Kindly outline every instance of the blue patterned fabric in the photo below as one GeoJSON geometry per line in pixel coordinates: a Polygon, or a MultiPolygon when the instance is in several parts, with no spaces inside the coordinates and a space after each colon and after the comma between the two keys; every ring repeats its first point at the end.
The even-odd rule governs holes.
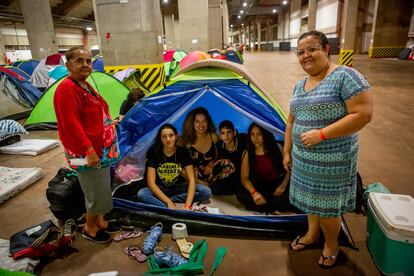
{"type": "Polygon", "coordinates": [[[1,120],[0,123],[0,141],[2,141],[12,136],[18,135],[27,134],[27,132],[24,127],[17,122],[13,120],[1,120]]]}
{"type": "Polygon", "coordinates": [[[292,130],[292,173],[290,187],[290,199],[292,204],[308,214],[314,214],[324,217],[336,217],[355,208],[356,186],[357,177],[358,137],[357,133],[347,136],[325,140],[311,148],[305,148],[300,140],[301,134],[313,129],[320,129],[335,122],[348,114],[346,108],[345,101],[369,89],[369,85],[366,79],[356,70],[348,67],[338,67],[327,76],[315,87],[308,91],[304,90],[306,78],[298,82],[294,89],[291,101],[290,112],[295,118],[292,130]]]}

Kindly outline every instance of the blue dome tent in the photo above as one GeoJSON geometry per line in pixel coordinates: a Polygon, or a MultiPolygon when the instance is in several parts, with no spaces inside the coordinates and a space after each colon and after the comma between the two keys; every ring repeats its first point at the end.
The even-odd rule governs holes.
{"type": "Polygon", "coordinates": [[[103,57],[99,57],[95,58],[92,62],[92,67],[94,71],[97,71],[104,72],[104,62],[103,57]]]}
{"type": "MultiPolygon", "coordinates": [[[[145,166],[145,155],[155,137],[160,126],[165,123],[171,123],[181,132],[182,123],[187,114],[193,109],[200,106],[207,108],[216,124],[225,119],[232,120],[238,132],[246,132],[251,122],[255,122],[273,133],[277,141],[283,141],[286,121],[286,116],[276,102],[265,93],[244,67],[239,64],[222,60],[203,60],[192,64],[184,68],[162,88],[155,91],[143,99],[129,111],[119,125],[118,134],[122,159],[117,165],[114,172],[121,172],[123,166],[135,166],[133,179],[142,179],[145,166]]],[[[151,225],[158,221],[163,223],[165,229],[169,229],[172,224],[179,221],[187,224],[194,234],[215,235],[291,238],[304,233],[307,228],[307,219],[305,214],[301,214],[281,216],[253,216],[219,215],[171,209],[149,205],[133,201],[137,188],[139,181],[132,181],[126,184],[121,184],[115,188],[113,194],[114,210],[111,215],[118,218],[122,223],[138,225],[142,224],[151,225]]]]}
{"type": "Polygon", "coordinates": [[[31,60],[17,61],[12,63],[11,66],[17,67],[25,72],[30,76],[34,73],[33,72],[39,63],[39,61],[33,59],[29,59],[31,60]]]}
{"type": "Polygon", "coordinates": [[[32,109],[38,101],[42,94],[38,89],[33,86],[26,80],[21,76],[8,68],[0,66],[0,119],[5,119],[7,118],[16,120],[27,117],[30,113],[32,109]]]}

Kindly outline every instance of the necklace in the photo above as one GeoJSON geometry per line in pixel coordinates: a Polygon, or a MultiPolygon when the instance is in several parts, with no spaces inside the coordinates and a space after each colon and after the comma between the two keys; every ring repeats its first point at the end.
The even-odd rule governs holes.
{"type": "Polygon", "coordinates": [[[96,92],[93,91],[85,80],[84,84],[83,82],[82,84],[78,81],[70,77],[71,80],[77,85],[85,91],[91,95],[95,97],[97,97],[96,92]]]}
{"type": "Polygon", "coordinates": [[[173,156],[174,156],[174,163],[178,163],[176,161],[177,158],[176,153],[176,149],[174,146],[174,151],[172,155],[171,156],[167,156],[167,154],[166,154],[164,149],[163,148],[163,153],[164,161],[167,162],[167,157],[170,158],[173,156]]]}
{"type": "Polygon", "coordinates": [[[238,145],[238,140],[236,137],[235,140],[233,148],[230,150],[227,149],[224,143],[222,144],[222,148],[227,150],[231,153],[233,153],[236,149],[238,145]]]}

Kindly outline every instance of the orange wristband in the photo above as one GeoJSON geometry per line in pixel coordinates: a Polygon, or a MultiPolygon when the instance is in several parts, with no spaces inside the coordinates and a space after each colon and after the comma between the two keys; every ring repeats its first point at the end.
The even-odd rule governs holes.
{"type": "Polygon", "coordinates": [[[95,152],[93,148],[92,148],[88,150],[87,150],[85,154],[85,156],[87,156],[93,153],[94,152],[95,152]]]}
{"type": "Polygon", "coordinates": [[[191,208],[191,204],[189,205],[190,204],[185,204],[186,209],[187,208],[191,208]]]}
{"type": "Polygon", "coordinates": [[[320,130],[320,137],[322,140],[326,140],[327,138],[325,134],[323,133],[322,129],[318,129],[320,130]]]}
{"type": "Polygon", "coordinates": [[[252,195],[253,195],[257,192],[256,189],[254,189],[249,193],[252,195]]]}

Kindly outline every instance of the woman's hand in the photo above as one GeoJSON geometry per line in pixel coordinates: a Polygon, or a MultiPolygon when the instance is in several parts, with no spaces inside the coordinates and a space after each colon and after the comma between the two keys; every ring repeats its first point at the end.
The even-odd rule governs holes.
{"type": "Polygon", "coordinates": [[[291,162],[292,162],[291,158],[291,154],[287,154],[285,153],[283,157],[283,165],[286,171],[290,172],[291,170],[291,164],[292,166],[291,162]]]}
{"type": "Polygon", "coordinates": [[[87,160],[87,166],[90,167],[99,167],[100,165],[100,160],[97,154],[93,150],[93,152],[89,154],[86,156],[87,160]]]}
{"type": "Polygon", "coordinates": [[[301,135],[301,142],[304,146],[306,148],[310,148],[318,144],[322,141],[321,134],[319,129],[313,129],[311,130],[306,132],[301,135]]]}
{"type": "Polygon", "coordinates": [[[186,204],[182,207],[182,210],[191,210],[191,206],[190,206],[186,204]]]}
{"type": "Polygon", "coordinates": [[[176,209],[176,207],[175,203],[170,200],[167,204],[168,208],[172,209],[176,209]]]}
{"type": "Polygon", "coordinates": [[[204,174],[204,175],[208,176],[206,175],[211,175],[213,172],[214,167],[220,162],[220,158],[219,160],[214,160],[209,162],[209,164],[205,167],[204,174]]]}
{"type": "Polygon", "coordinates": [[[260,193],[256,191],[252,196],[254,201],[256,205],[262,205],[266,204],[266,200],[265,199],[260,193]]]}
{"type": "Polygon", "coordinates": [[[287,185],[286,185],[282,183],[282,184],[279,185],[276,189],[274,193],[274,196],[278,197],[282,195],[285,192],[287,185]]]}

